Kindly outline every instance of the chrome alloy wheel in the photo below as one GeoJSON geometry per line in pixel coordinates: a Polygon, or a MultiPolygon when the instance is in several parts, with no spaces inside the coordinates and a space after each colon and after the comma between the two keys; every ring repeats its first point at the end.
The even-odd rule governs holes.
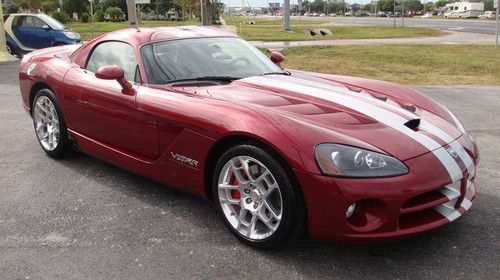
{"type": "Polygon", "coordinates": [[[283,202],[280,188],[273,175],[266,166],[254,158],[247,156],[237,156],[228,161],[223,167],[220,173],[218,181],[218,196],[221,207],[226,218],[233,228],[237,230],[241,235],[254,240],[262,240],[272,235],[277,229],[281,221],[283,212],[283,202]]]}
{"type": "Polygon", "coordinates": [[[44,149],[48,151],[52,151],[58,147],[60,136],[60,131],[58,115],[54,105],[48,97],[44,96],[40,96],[35,103],[33,116],[35,124],[35,128],[37,136],[44,149]]]}

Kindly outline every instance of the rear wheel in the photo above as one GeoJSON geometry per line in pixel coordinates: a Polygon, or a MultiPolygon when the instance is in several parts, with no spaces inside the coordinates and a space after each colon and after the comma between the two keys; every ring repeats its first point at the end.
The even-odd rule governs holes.
{"type": "Polygon", "coordinates": [[[246,144],[235,146],[224,153],[216,166],[212,192],[219,213],[226,225],[237,238],[247,244],[259,248],[266,248],[278,246],[295,240],[305,232],[305,207],[299,187],[294,182],[293,175],[288,172],[286,168],[267,151],[261,147],[246,144]]]}
{"type": "Polygon", "coordinates": [[[12,55],[17,55],[16,51],[15,50],[12,45],[11,45],[8,43],[6,44],[7,52],[12,55]]]}
{"type": "Polygon", "coordinates": [[[34,127],[38,141],[42,148],[50,157],[59,158],[63,157],[69,154],[72,149],[71,144],[68,138],[66,124],[56,97],[54,93],[46,88],[40,90],[35,96],[32,107],[34,127]]]}

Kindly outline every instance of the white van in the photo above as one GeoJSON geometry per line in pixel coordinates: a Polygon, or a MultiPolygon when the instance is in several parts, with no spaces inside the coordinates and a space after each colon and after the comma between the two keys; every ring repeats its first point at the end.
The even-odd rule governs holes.
{"type": "Polygon", "coordinates": [[[484,3],[458,2],[454,2],[456,3],[446,4],[444,11],[444,18],[478,18],[484,11],[484,3]]]}

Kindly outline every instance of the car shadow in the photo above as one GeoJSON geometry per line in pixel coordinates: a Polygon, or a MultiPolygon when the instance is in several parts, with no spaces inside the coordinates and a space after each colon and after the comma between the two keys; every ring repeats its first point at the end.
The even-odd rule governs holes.
{"type": "Polygon", "coordinates": [[[241,244],[227,231],[215,212],[210,202],[131,173],[82,153],[76,153],[70,158],[57,162],[89,177],[89,167],[100,172],[91,173],[92,179],[105,187],[140,201],[145,204],[167,211],[192,225],[195,231],[203,232],[203,241],[193,240],[197,242],[210,243],[210,247],[217,246],[236,247],[248,255],[269,261],[294,270],[305,278],[387,278],[387,274],[394,278],[410,279],[419,278],[450,278],[467,275],[475,275],[479,279],[489,278],[493,275],[498,275],[498,268],[490,265],[498,262],[498,211],[490,211],[491,207],[498,209],[498,197],[486,194],[479,194],[472,209],[462,218],[449,225],[427,234],[395,242],[373,245],[346,245],[317,241],[305,238],[291,245],[275,250],[257,250],[241,244]]]}

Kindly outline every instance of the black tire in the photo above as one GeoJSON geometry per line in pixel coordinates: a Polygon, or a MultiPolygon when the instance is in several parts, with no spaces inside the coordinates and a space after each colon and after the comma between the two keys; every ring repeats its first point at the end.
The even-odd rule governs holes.
{"type": "Polygon", "coordinates": [[[8,53],[10,53],[12,55],[18,55],[17,51],[15,49],[11,44],[8,43],[6,44],[8,53]]]}
{"type": "Polygon", "coordinates": [[[222,154],[215,168],[213,177],[212,188],[212,195],[217,211],[227,227],[235,237],[244,243],[253,247],[261,249],[265,249],[277,247],[291,243],[302,237],[306,231],[307,224],[306,217],[306,208],[302,192],[291,169],[287,167],[286,163],[274,152],[266,147],[257,143],[249,142],[234,146],[222,154]],[[230,224],[224,213],[219,199],[218,190],[219,176],[225,164],[233,158],[239,156],[248,156],[254,158],[264,164],[267,169],[271,172],[279,186],[283,204],[283,211],[281,221],[276,231],[266,238],[257,240],[248,238],[240,233],[230,224]]]}
{"type": "Polygon", "coordinates": [[[32,109],[32,116],[35,134],[40,145],[47,155],[53,158],[63,158],[69,156],[73,150],[73,147],[71,142],[68,137],[67,127],[65,121],[64,117],[56,96],[49,88],[45,88],[38,91],[33,100],[32,109]],[[45,148],[41,141],[40,137],[36,131],[36,127],[35,114],[37,114],[35,107],[38,100],[43,97],[45,97],[50,100],[54,107],[59,121],[59,139],[58,143],[54,149],[50,150],[45,148]]]}

